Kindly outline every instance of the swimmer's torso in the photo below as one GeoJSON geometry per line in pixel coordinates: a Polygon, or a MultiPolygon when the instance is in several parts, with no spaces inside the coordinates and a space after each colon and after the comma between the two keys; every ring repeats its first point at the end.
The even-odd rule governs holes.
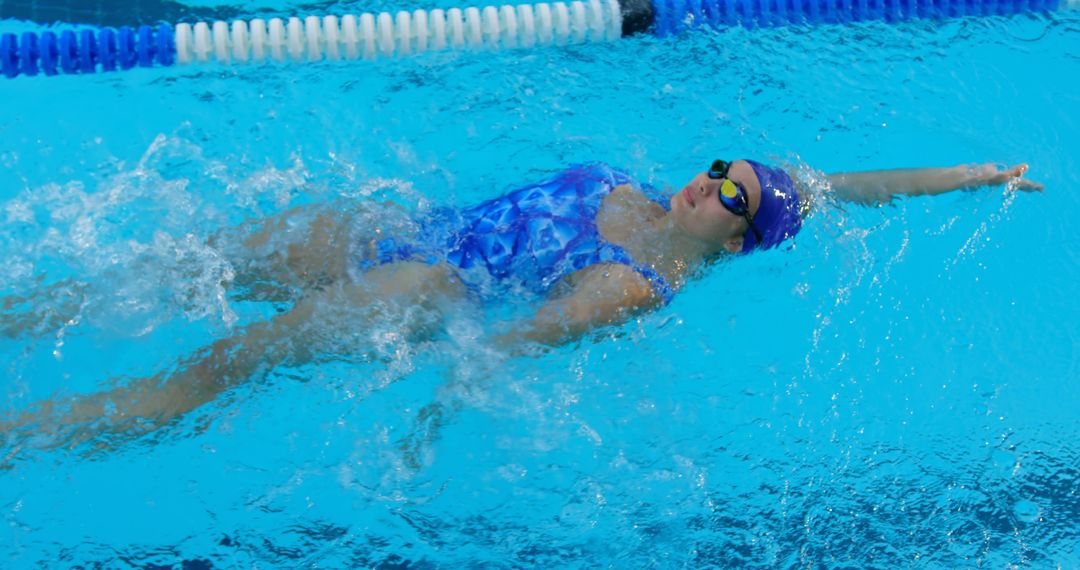
{"type": "MultiPolygon", "coordinates": [[[[565,277],[584,268],[601,263],[616,263],[628,265],[647,278],[657,293],[666,299],[670,291],[663,279],[649,268],[640,265],[621,247],[605,240],[597,226],[596,218],[605,199],[616,187],[635,182],[628,174],[601,164],[573,167],[544,182],[523,187],[459,212],[440,225],[452,227],[425,233],[444,236],[442,260],[467,271],[483,270],[496,280],[510,280],[538,293],[544,293],[565,277]]],[[[380,246],[380,263],[407,257],[399,244],[390,251],[380,246]]],[[[426,254],[428,261],[439,261],[426,254]]]]}

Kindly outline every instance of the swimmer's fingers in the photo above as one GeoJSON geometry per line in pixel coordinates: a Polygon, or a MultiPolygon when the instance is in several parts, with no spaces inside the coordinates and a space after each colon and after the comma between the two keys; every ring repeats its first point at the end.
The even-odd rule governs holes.
{"type": "Polygon", "coordinates": [[[1041,191],[1045,188],[1041,184],[1022,177],[1030,167],[1026,164],[1020,164],[1007,168],[1001,169],[997,165],[988,163],[971,167],[972,182],[976,185],[987,185],[991,186],[1002,185],[1008,185],[1009,189],[1024,191],[1041,191]]]}
{"type": "Polygon", "coordinates": [[[1037,191],[1041,192],[1044,188],[1042,184],[1022,177],[1029,168],[1027,164],[1019,164],[1000,172],[993,184],[1006,184],[1008,189],[1012,190],[1027,191],[1037,191]]]}
{"type": "Polygon", "coordinates": [[[1031,192],[1042,192],[1044,188],[1043,184],[1024,178],[1019,178],[1009,183],[1009,188],[1013,190],[1017,190],[1031,192]]]}

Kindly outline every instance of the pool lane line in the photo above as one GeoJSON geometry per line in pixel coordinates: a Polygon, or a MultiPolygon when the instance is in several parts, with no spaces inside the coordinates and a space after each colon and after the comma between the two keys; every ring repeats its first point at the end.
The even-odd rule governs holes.
{"type": "Polygon", "coordinates": [[[338,16],[277,18],[171,24],[163,23],[154,26],[63,29],[0,34],[0,72],[7,77],[88,73],[213,62],[224,64],[265,62],[292,63],[396,57],[428,51],[452,49],[495,50],[608,41],[644,33],[668,36],[703,27],[806,25],[876,20],[892,21],[1002,15],[1080,8],[1080,0],[577,0],[529,4],[388,12],[338,16]]]}

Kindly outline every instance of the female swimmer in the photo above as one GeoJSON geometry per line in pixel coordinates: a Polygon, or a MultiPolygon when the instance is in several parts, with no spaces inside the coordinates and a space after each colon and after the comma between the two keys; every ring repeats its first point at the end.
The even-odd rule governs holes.
{"type": "MultiPolygon", "coordinates": [[[[307,227],[306,238],[268,257],[273,263],[238,271],[235,285],[253,290],[270,282],[304,292],[286,313],[248,326],[234,337],[221,339],[183,361],[170,372],[129,382],[118,388],[64,402],[45,401],[4,430],[52,430],[70,446],[89,436],[74,426],[95,424],[95,431],[138,433],[149,431],[278,366],[298,366],[332,354],[343,338],[357,337],[376,320],[390,316],[406,336],[430,335],[452,304],[474,302],[481,282],[496,283],[503,290],[530,290],[541,299],[533,317],[491,340],[504,348],[560,344],[667,303],[705,263],[718,257],[775,247],[797,235],[809,206],[809,193],[786,171],[750,160],[716,161],[673,194],[662,197],[621,171],[600,164],[572,168],[541,184],[524,187],[457,213],[444,212],[421,224],[422,243],[379,236],[359,244],[351,237],[349,219],[329,212],[318,213],[307,227]]],[[[988,165],[832,174],[827,178],[837,199],[862,203],[882,203],[902,195],[939,194],[953,190],[1011,183],[1020,190],[1040,190],[1042,186],[1022,178],[1027,165],[1003,169],[988,165]]],[[[275,236],[290,229],[300,213],[293,211],[263,222],[240,241],[254,251],[276,243],[275,236]]]]}

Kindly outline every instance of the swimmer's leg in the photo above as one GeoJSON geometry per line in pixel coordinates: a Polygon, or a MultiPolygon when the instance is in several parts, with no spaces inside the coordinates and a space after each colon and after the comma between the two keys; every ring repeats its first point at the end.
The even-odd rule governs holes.
{"type": "MultiPolygon", "coordinates": [[[[55,331],[77,319],[86,301],[88,285],[72,279],[65,279],[39,288],[25,295],[10,295],[0,299],[0,336],[14,338],[29,334],[35,335],[55,331]]],[[[40,276],[34,279],[39,285],[45,276],[40,276]]]]}
{"type": "MultiPolygon", "coordinates": [[[[321,288],[346,278],[351,244],[349,236],[349,213],[326,207],[298,207],[276,216],[223,231],[209,239],[210,245],[224,254],[234,269],[234,279],[226,284],[240,299],[283,302],[295,302],[308,290],[321,288]]],[[[76,320],[84,308],[91,289],[86,283],[68,279],[42,286],[43,276],[39,276],[35,287],[30,293],[0,297],[0,337],[14,338],[29,334],[36,335],[51,333],[76,320]]]]}
{"type": "Polygon", "coordinates": [[[15,452],[24,447],[72,448],[92,439],[111,445],[159,429],[187,413],[215,399],[219,394],[249,381],[261,379],[278,366],[299,366],[340,355],[338,349],[363,350],[355,341],[365,339],[364,331],[379,319],[392,318],[394,326],[413,338],[428,336],[450,306],[466,297],[466,290],[450,266],[405,262],[381,266],[367,273],[363,283],[336,283],[301,300],[289,311],[270,320],[249,325],[240,334],[216,342],[178,363],[172,370],[129,382],[114,389],[65,401],[47,400],[9,423],[0,421],[0,432],[14,437],[15,452]]]}
{"type": "Polygon", "coordinates": [[[353,238],[350,211],[321,205],[317,206],[300,206],[266,219],[249,222],[221,232],[209,240],[210,245],[222,252],[234,267],[234,279],[230,285],[242,299],[266,301],[295,301],[304,291],[322,288],[346,278],[353,238]]]}

